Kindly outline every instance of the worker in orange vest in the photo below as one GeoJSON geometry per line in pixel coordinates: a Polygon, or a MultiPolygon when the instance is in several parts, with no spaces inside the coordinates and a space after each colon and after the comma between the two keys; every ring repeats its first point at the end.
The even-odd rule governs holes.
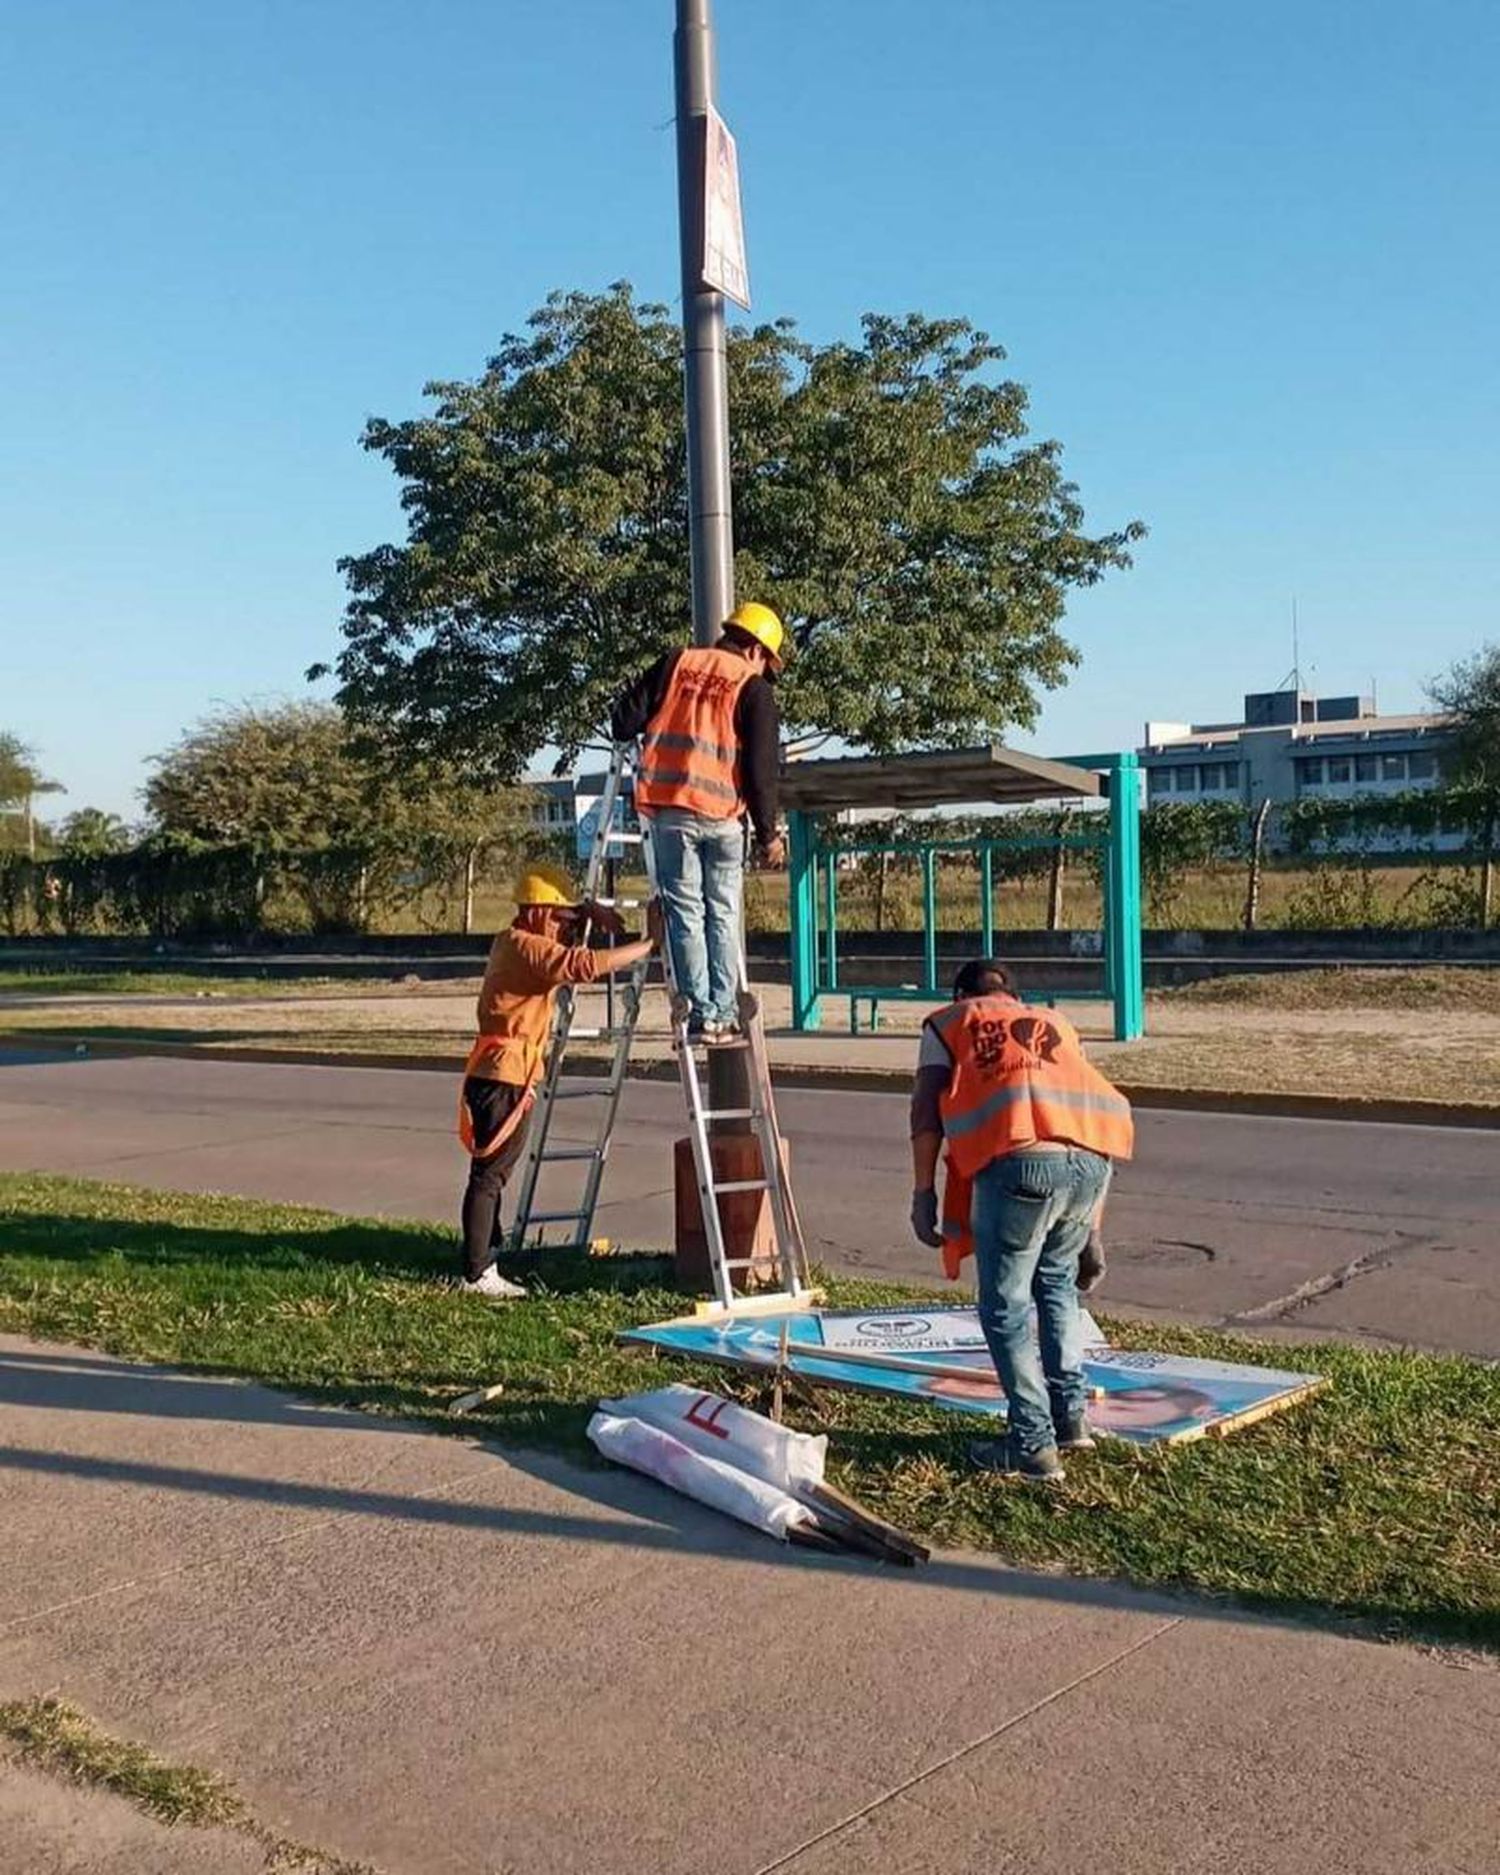
{"type": "Polygon", "coordinates": [[[943,1248],[951,1276],[971,1229],[979,1318],[1007,1399],[1007,1438],[974,1442],[969,1455],[979,1466],[1050,1484],[1064,1477],[1059,1451],[1091,1448],[1083,1375],[1078,1280],[1080,1259],[1099,1223],[1114,1163],[1133,1154],[1133,1124],[1128,1101],[1087,1060],[1076,1032],[1062,1016],[1021,1002],[1006,965],[982,958],[963,965],[956,978],[953,1003],[929,1017],[924,1027],[911,1111],[914,1187],[911,1225],[921,1242],[943,1248]],[[935,1173],[946,1141],[948,1189],[943,1227],[939,1225],[935,1173]],[[1030,1322],[1035,1303],[1041,1358],[1030,1322]]]}
{"type": "Polygon", "coordinates": [[[760,863],[777,867],[785,862],[785,846],[777,830],[780,722],[772,682],[783,666],[787,635],[780,617],[764,604],[743,603],[729,616],[714,647],[690,647],[665,655],[632,683],[617,699],[610,722],[616,741],[642,740],[634,797],[638,812],[648,822],[677,990],[683,1002],[673,1014],[687,1022],[689,1035],[712,1045],[738,1037],[739,954],[746,815],[753,825],[760,863]]]}
{"type": "Polygon", "coordinates": [[[646,938],[598,950],[580,942],[586,923],[605,936],[624,936],[623,925],[614,909],[581,903],[567,874],[560,868],[539,863],[527,869],[514,887],[517,911],[511,926],[493,941],[477,1003],[478,1036],[466,1061],[458,1115],[459,1136],[471,1159],[463,1206],[463,1291],[497,1301],[521,1299],[527,1291],[500,1274],[494,1261],[502,1192],[523,1151],[536,1085],[544,1073],[556,994],[562,986],[592,983],[602,976],[635,968],[658,947],[660,915],[652,905],[646,938]]]}

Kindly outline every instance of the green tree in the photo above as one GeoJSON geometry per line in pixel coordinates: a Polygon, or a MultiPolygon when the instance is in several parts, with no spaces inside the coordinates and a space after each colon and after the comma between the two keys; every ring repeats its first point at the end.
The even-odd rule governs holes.
{"type": "Polygon", "coordinates": [[[132,845],[130,831],[119,816],[93,807],[85,807],[72,813],[56,828],[54,837],[60,856],[67,859],[95,859],[123,853],[132,845]]]}
{"type": "MultiPolygon", "coordinates": [[[[792,625],[797,651],[782,691],[788,728],[824,732],[877,751],[965,743],[1035,722],[1038,690],[1061,685],[1077,656],[1060,632],[1067,593],[1127,564],[1139,524],[1091,538],[1055,443],[1026,441],[1026,393],[996,373],[1004,353],[965,321],[867,316],[859,344],[808,345],[788,321],[730,333],[737,590],[776,605],[792,625]]],[[[687,635],[687,517],[679,331],[662,306],[637,305],[623,283],[601,295],[555,294],[520,336],[509,336],[478,381],[431,384],[433,414],[398,422],[372,420],[362,440],[400,476],[409,538],[342,561],[350,593],[337,669],[340,701],[352,719],[420,754],[509,780],[548,742],[572,755],[596,733],[622,680],[687,635]]]]}
{"type": "Polygon", "coordinates": [[[1478,854],[1481,863],[1480,922],[1486,927],[1495,916],[1496,833],[1500,818],[1500,645],[1490,643],[1467,659],[1460,660],[1428,686],[1432,702],[1450,718],[1444,776],[1451,786],[1472,795],[1478,854]]]}
{"type": "Polygon", "coordinates": [[[172,748],[152,759],[153,770],[143,793],[156,830],[188,846],[239,846],[261,854],[315,851],[352,842],[366,815],[367,773],[350,757],[346,725],[337,709],[312,702],[265,707],[243,706],[208,717],[184,733],[172,748]]]}
{"type": "Polygon", "coordinates": [[[0,844],[22,847],[30,858],[36,858],[38,829],[34,809],[38,795],[66,792],[60,783],[46,778],[38,767],[34,751],[12,732],[0,731],[0,833],[0,844]]]}
{"type": "Polygon", "coordinates": [[[257,897],[264,900],[271,863],[297,861],[297,883],[317,925],[364,924],[377,906],[464,877],[465,930],[470,927],[475,867],[488,847],[515,844],[526,817],[518,793],[486,786],[444,764],[400,759],[376,739],[354,736],[336,706],[298,702],[270,707],[243,706],[206,718],[155,761],[144,795],[157,839],[191,850],[234,848],[251,853],[261,869],[257,897]]]}

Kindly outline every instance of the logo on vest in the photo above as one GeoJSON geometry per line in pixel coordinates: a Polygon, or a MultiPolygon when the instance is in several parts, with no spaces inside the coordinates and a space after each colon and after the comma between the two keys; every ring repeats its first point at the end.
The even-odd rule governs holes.
{"type": "Polygon", "coordinates": [[[976,1065],[980,1073],[988,1078],[1030,1071],[1042,1065],[1055,1062],[1063,1044],[1061,1032],[1047,1019],[1032,1014],[1012,1018],[998,1017],[981,1019],[973,1025],[973,1042],[976,1065]]]}
{"type": "Polygon", "coordinates": [[[731,679],[714,673],[690,671],[681,672],[676,681],[683,696],[689,700],[715,704],[728,701],[738,688],[731,679]]]}

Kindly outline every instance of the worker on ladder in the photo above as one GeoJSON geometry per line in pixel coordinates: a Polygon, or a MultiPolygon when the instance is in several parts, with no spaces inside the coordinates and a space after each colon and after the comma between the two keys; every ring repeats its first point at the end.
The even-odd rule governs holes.
{"type": "Polygon", "coordinates": [[[783,667],[787,633],[781,619],[766,605],[746,602],[728,617],[717,645],[674,650],[658,660],[619,695],[610,724],[617,743],[643,739],[635,786],[635,807],[650,829],[656,884],[663,906],[679,1004],[673,1018],[686,1021],[689,1038],[711,1044],[736,1041],[739,1033],[740,934],[747,811],[761,864],[777,867],[785,863],[785,846],[777,830],[780,720],[771,683],[783,667]]]}
{"type": "Polygon", "coordinates": [[[525,1297],[525,1288],[501,1276],[495,1264],[502,1191],[523,1150],[536,1086],[543,1073],[558,990],[636,968],[659,946],[660,917],[654,904],[648,914],[648,937],[601,950],[588,946],[587,935],[624,936],[623,925],[615,909],[579,900],[573,882],[561,868],[538,863],[524,873],[515,887],[517,913],[510,927],[494,939],[477,1004],[479,1034],[466,1062],[459,1111],[459,1134],[471,1161],[462,1207],[464,1292],[502,1301],[525,1297]]]}

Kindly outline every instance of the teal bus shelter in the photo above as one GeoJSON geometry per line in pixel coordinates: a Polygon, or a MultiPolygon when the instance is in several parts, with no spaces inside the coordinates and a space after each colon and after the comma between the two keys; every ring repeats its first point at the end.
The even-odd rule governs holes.
{"type": "Polygon", "coordinates": [[[1139,765],[1133,752],[1054,761],[995,745],[956,752],[793,761],[782,770],[781,799],[789,820],[790,942],[793,1024],[799,1032],[819,1028],[823,997],[849,997],[853,1013],[859,1000],[946,1000],[950,987],[938,981],[937,855],[958,852],[975,854],[980,881],[981,945],[986,956],[995,951],[994,871],[1009,853],[1057,846],[1100,853],[1103,885],[1102,987],[1089,989],[1050,987],[1029,971],[1025,993],[1036,1000],[1104,1000],[1112,1005],[1115,1038],[1130,1040],[1144,1033],[1139,765]],[[839,964],[838,873],[842,860],[884,852],[916,857],[923,881],[923,981],[916,985],[876,985],[850,980],[839,964]],[[1043,801],[1108,807],[1108,814],[1079,813],[1073,832],[1053,838],[1007,832],[1005,815],[994,815],[994,834],[961,839],[882,840],[876,824],[870,838],[825,838],[820,831],[843,811],[881,809],[907,814],[986,806],[1021,807],[1043,801]]]}

